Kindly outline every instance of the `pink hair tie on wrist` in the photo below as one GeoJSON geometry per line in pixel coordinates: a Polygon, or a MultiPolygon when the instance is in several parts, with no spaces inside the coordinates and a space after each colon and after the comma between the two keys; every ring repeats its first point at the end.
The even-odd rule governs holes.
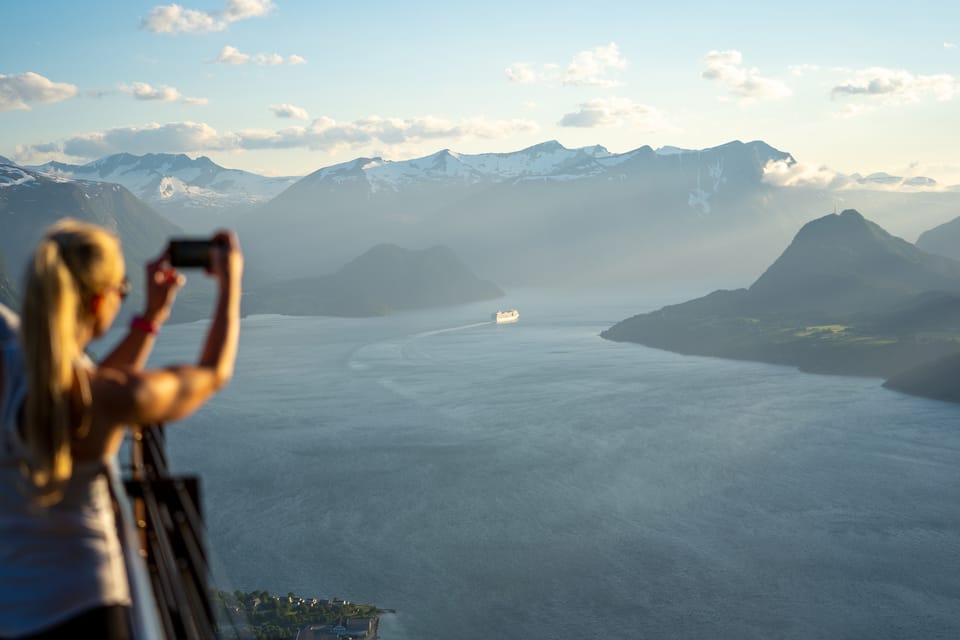
{"type": "Polygon", "coordinates": [[[158,335],[160,326],[150,321],[139,315],[132,318],[130,325],[132,329],[136,329],[151,335],[158,335]]]}

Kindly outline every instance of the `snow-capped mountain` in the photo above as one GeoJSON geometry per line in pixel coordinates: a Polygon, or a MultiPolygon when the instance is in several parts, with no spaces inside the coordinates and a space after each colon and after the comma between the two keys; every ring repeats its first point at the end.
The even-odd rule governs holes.
{"type": "MultiPolygon", "coordinates": [[[[142,303],[143,265],[161,253],[170,237],[184,235],[184,231],[141,201],[122,185],[90,180],[76,180],[37,171],[0,160],[0,301],[10,298],[11,287],[4,285],[4,267],[10,277],[9,282],[22,282],[24,268],[33,249],[47,227],[60,218],[68,217],[96,224],[111,230],[120,238],[127,263],[127,274],[134,286],[132,298],[120,312],[126,316],[137,311],[142,303]]],[[[214,292],[212,280],[197,277],[179,297],[173,318],[184,321],[207,317],[214,292]]]]}
{"type": "Polygon", "coordinates": [[[508,153],[462,154],[445,149],[426,157],[401,161],[385,160],[379,157],[363,158],[321,169],[309,176],[311,181],[320,182],[328,180],[339,181],[363,176],[373,192],[384,191],[397,191],[406,186],[418,183],[444,181],[463,184],[530,179],[566,180],[598,174],[621,161],[626,154],[620,156],[612,154],[600,145],[569,150],[556,141],[550,141],[516,152],[508,153]]]}
{"type": "Polygon", "coordinates": [[[120,185],[84,180],[74,180],[58,174],[50,174],[20,166],[5,158],[0,155],[0,190],[10,189],[6,193],[1,190],[0,194],[9,194],[13,192],[12,188],[17,187],[32,189],[40,189],[49,184],[74,184],[88,200],[104,191],[119,191],[120,185]]]}
{"type": "MultiPolygon", "coordinates": [[[[351,180],[361,179],[368,184],[371,192],[396,192],[410,186],[425,183],[470,184],[512,182],[532,180],[569,181],[600,175],[628,161],[648,147],[620,154],[613,154],[600,145],[569,149],[555,141],[548,141],[516,152],[476,154],[462,154],[446,149],[425,157],[400,161],[385,160],[379,157],[357,159],[320,169],[306,177],[302,182],[306,184],[327,182],[340,183],[351,180]]],[[[674,148],[665,148],[663,155],[673,155],[687,151],[674,148]]]]}
{"type": "Polygon", "coordinates": [[[651,175],[667,173],[684,182],[674,186],[686,190],[685,198],[688,206],[702,214],[709,214],[716,196],[724,191],[734,191],[762,180],[763,169],[770,161],[795,162],[792,156],[758,141],[747,143],[735,142],[704,150],[688,150],[666,146],[656,151],[647,146],[615,155],[600,145],[570,149],[553,140],[515,152],[479,154],[459,154],[446,149],[426,157],[401,161],[389,161],[379,157],[362,158],[320,169],[305,177],[269,204],[282,206],[308,196],[314,190],[325,193],[342,188],[358,188],[370,196],[391,197],[426,188],[448,191],[461,188],[530,182],[567,182],[598,179],[633,179],[644,181],[651,175]]]}
{"type": "Polygon", "coordinates": [[[207,227],[218,222],[205,220],[201,213],[222,213],[248,209],[271,199],[296,181],[298,177],[268,177],[240,170],[223,168],[204,156],[194,159],[182,154],[149,154],[140,156],[123,153],[113,155],[82,165],[53,162],[27,168],[54,176],[77,179],[121,184],[147,203],[175,222],[189,228],[207,227]]]}
{"type": "MultiPolygon", "coordinates": [[[[19,281],[28,256],[48,225],[63,217],[69,217],[97,224],[113,230],[122,240],[125,255],[131,263],[138,266],[161,251],[167,237],[184,233],[146,205],[121,185],[96,181],[76,180],[32,170],[12,163],[0,161],[0,261],[4,262],[15,281],[19,281]]],[[[130,276],[137,282],[141,272],[139,268],[130,268],[130,276]]]]}
{"type": "Polygon", "coordinates": [[[693,151],[671,148],[658,152],[648,146],[617,154],[599,145],[569,149],[553,140],[511,153],[461,154],[446,149],[426,157],[392,162],[379,158],[359,158],[313,172],[258,209],[238,219],[238,227],[253,260],[283,276],[327,271],[372,245],[385,242],[413,248],[446,243],[484,275],[503,282],[544,282],[573,277],[584,279],[601,272],[627,273],[640,256],[664,269],[669,260],[653,257],[672,245],[689,251],[693,241],[706,243],[738,226],[781,226],[781,215],[767,212],[774,187],[764,182],[764,169],[770,161],[795,162],[791,155],[759,141],[739,142],[693,151]]]}
{"type": "Polygon", "coordinates": [[[37,174],[26,170],[14,164],[6,158],[0,156],[0,189],[33,183],[37,183],[37,174]]]}

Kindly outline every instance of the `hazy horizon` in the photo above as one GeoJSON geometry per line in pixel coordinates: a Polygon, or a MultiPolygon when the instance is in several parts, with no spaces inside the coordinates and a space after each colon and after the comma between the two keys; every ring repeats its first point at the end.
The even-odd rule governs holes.
{"type": "Polygon", "coordinates": [[[831,172],[932,177],[942,184],[960,184],[960,168],[943,136],[960,124],[955,105],[960,57],[956,28],[960,9],[930,2],[913,5],[908,20],[896,4],[879,4],[866,13],[857,4],[808,3],[801,16],[772,6],[732,8],[691,1],[653,7],[628,3],[561,10],[545,3],[487,3],[481,13],[465,5],[367,3],[360,6],[262,0],[236,0],[164,5],[154,2],[109,2],[83,7],[60,0],[7,7],[0,28],[4,54],[0,77],[0,154],[26,165],[54,159],[82,163],[112,153],[178,152],[208,156],[221,165],[269,175],[300,175],[363,155],[398,160],[424,156],[444,147],[470,154],[519,149],[554,138],[569,148],[600,144],[617,154],[646,145],[702,149],[734,140],[763,140],[796,156],[806,173],[823,181],[831,172]]]}

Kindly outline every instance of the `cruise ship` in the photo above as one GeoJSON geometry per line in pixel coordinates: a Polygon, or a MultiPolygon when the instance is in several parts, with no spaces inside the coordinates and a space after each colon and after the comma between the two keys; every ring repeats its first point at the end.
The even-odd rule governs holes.
{"type": "Polygon", "coordinates": [[[492,314],[492,319],[496,324],[513,323],[517,322],[519,319],[519,314],[518,310],[514,309],[513,310],[503,311],[498,311],[492,314]]]}

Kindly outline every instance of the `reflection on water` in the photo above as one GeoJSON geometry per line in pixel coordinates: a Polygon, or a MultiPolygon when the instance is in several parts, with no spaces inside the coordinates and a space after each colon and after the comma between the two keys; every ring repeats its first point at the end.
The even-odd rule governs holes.
{"type": "MultiPolygon", "coordinates": [[[[600,340],[597,334],[611,323],[659,304],[620,298],[581,300],[515,295],[497,305],[521,310],[518,325],[491,325],[489,304],[372,319],[254,317],[244,320],[238,375],[224,394],[170,435],[173,465],[203,474],[207,520],[223,588],[344,597],[399,609],[383,626],[385,640],[421,637],[571,639],[607,633],[654,638],[960,637],[960,407],[883,391],[878,380],[808,375],[783,367],[684,356],[600,340]]],[[[193,358],[199,349],[203,324],[166,327],[154,363],[193,358]]]]}

